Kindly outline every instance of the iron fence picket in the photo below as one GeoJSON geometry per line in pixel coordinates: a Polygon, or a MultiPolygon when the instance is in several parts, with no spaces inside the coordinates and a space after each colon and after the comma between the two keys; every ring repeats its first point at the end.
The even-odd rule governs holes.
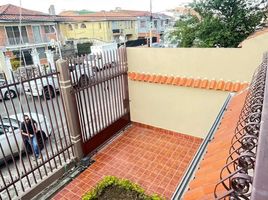
{"type": "MultiPolygon", "coordinates": [[[[0,120],[0,124],[3,128],[3,135],[6,139],[5,147],[9,151],[4,153],[2,141],[0,141],[1,151],[3,155],[3,159],[4,165],[0,166],[0,174],[2,183],[0,189],[0,199],[12,199],[21,195],[26,191],[38,184],[46,177],[71,159],[74,154],[73,145],[71,141],[68,125],[66,122],[65,109],[61,95],[61,91],[59,87],[60,97],[57,96],[56,89],[59,85],[58,72],[52,72],[50,67],[50,72],[42,71],[39,66],[36,71],[39,73],[33,73],[30,78],[27,72],[25,76],[19,83],[16,77],[12,74],[10,83],[6,79],[6,84],[0,86],[0,99],[2,96],[0,120]],[[24,115],[27,113],[30,118],[35,120],[38,126],[40,135],[38,137],[36,132],[33,133],[38,140],[37,147],[40,153],[41,160],[32,161],[22,138],[20,131],[20,123],[25,121],[24,115]],[[11,97],[11,86],[17,95],[17,99],[5,100],[2,90],[5,88],[11,97]],[[40,90],[44,88],[49,82],[54,89],[48,91],[47,99],[41,97],[40,90]],[[48,139],[46,141],[42,132],[47,133],[48,139]],[[10,127],[10,133],[7,133],[5,126],[6,126],[10,127]],[[5,125],[1,118],[6,114],[5,125]],[[17,160],[15,154],[18,152],[20,160],[17,160]],[[25,92],[27,88],[27,95],[21,93],[21,90],[25,92]],[[14,122],[9,117],[14,114],[14,122]],[[37,94],[33,94],[33,90],[38,90],[37,94]],[[25,156],[21,152],[25,149],[25,156]],[[14,126],[17,122],[16,131],[14,126]],[[3,172],[6,174],[4,178],[3,172]],[[19,84],[21,89],[18,88],[19,84]],[[33,97],[37,95],[37,98],[33,97]],[[19,103],[15,103],[17,100],[19,103]],[[51,130],[51,136],[49,136],[51,130]]],[[[30,139],[29,146],[34,155],[33,144],[30,139]]],[[[26,125],[26,130],[29,135],[29,131],[26,125]]]]}

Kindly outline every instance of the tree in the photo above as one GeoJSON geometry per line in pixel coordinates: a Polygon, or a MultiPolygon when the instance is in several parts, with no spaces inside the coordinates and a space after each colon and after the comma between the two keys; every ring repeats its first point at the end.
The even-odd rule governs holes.
{"type": "Polygon", "coordinates": [[[175,36],[178,41],[179,46],[184,47],[191,47],[194,45],[195,35],[195,30],[198,29],[199,20],[198,19],[196,16],[186,15],[188,16],[183,16],[177,21],[175,25],[176,29],[175,30],[171,35],[171,36],[175,36]]]}
{"type": "MultiPolygon", "coordinates": [[[[179,23],[176,24],[176,35],[182,34],[181,27],[191,27],[192,25],[196,28],[191,30],[191,34],[192,44],[202,47],[213,47],[217,46],[226,47],[235,47],[252,33],[258,28],[261,27],[265,16],[264,13],[265,2],[256,0],[198,0],[189,5],[200,15],[200,19],[197,24],[191,21],[187,21],[187,25],[183,24],[183,26],[179,23]],[[193,41],[198,41],[197,43],[193,41]]],[[[184,47],[182,42],[180,46],[184,47]]],[[[177,38],[183,40],[185,39],[177,38]]]]}

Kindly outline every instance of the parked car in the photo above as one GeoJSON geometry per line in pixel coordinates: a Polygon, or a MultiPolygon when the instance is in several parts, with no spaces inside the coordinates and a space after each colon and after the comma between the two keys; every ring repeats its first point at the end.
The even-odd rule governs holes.
{"type": "Polygon", "coordinates": [[[30,82],[24,82],[23,84],[25,92],[26,95],[31,96],[38,96],[42,97],[46,99],[54,98],[59,90],[59,88],[58,79],[56,75],[53,75],[46,78],[44,78],[28,81],[30,82]]]}
{"type": "MultiPolygon", "coordinates": [[[[14,155],[15,156],[20,153],[18,147],[17,149],[17,143],[22,152],[25,151],[23,143],[22,136],[20,130],[20,125],[23,120],[24,115],[20,112],[17,116],[18,120],[17,120],[15,115],[10,115],[12,116],[8,117],[7,116],[2,118],[4,124],[0,124],[0,143],[2,147],[4,153],[7,158],[11,158],[11,148],[14,155]],[[11,127],[11,123],[14,130],[14,134],[11,127]],[[9,138],[6,138],[6,134],[7,136],[9,138]],[[9,144],[10,142],[10,146],[9,148],[9,144]]],[[[37,137],[38,143],[40,148],[43,148],[44,144],[43,144],[41,135],[41,133],[44,139],[45,139],[51,135],[51,125],[45,116],[40,114],[34,113],[24,113],[27,115],[32,117],[32,119],[36,121],[38,126],[37,128],[38,132],[39,133],[37,137]],[[38,117],[39,119],[40,125],[38,122],[38,117]],[[46,127],[47,124],[47,129],[46,127]]],[[[4,157],[2,152],[0,148],[0,164],[2,160],[3,161],[4,157]]],[[[31,151],[31,147],[30,149],[26,149],[31,151]]]]}
{"type": "MultiPolygon", "coordinates": [[[[2,100],[2,96],[3,94],[3,99],[6,100],[12,99],[16,97],[17,97],[18,94],[17,94],[15,86],[11,86],[7,87],[6,84],[6,80],[2,79],[0,79],[0,84],[2,95],[0,95],[0,100],[2,100]]],[[[19,87],[18,85],[17,87],[19,87]]]]}

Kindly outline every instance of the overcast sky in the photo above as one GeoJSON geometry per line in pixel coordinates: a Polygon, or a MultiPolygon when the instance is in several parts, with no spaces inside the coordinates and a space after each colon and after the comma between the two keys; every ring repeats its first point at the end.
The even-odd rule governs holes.
{"type": "MultiPolygon", "coordinates": [[[[36,10],[48,13],[48,9],[51,4],[55,5],[56,13],[58,13],[64,10],[78,10],[85,9],[95,11],[106,10],[110,10],[116,7],[120,7],[124,9],[139,10],[150,10],[150,0],[6,0],[0,0],[1,5],[5,4],[9,4],[20,5],[20,1],[21,1],[22,5],[24,8],[36,10]]],[[[152,0],[153,4],[153,12],[165,11],[167,9],[173,8],[178,6],[183,3],[187,3],[192,0],[152,0]]]]}

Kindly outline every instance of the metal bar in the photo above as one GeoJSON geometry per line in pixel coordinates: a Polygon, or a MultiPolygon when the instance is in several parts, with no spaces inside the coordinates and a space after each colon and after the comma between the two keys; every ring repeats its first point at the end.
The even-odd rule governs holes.
{"type": "Polygon", "coordinates": [[[266,66],[267,68],[266,70],[265,87],[264,95],[263,110],[261,118],[261,125],[260,129],[259,136],[257,151],[257,156],[256,160],[254,176],[253,183],[251,198],[253,200],[267,200],[268,198],[268,175],[267,171],[268,167],[268,136],[267,132],[268,128],[268,75],[267,77],[268,72],[268,67],[267,56],[265,59],[266,66]]]}
{"type": "Polygon", "coordinates": [[[204,154],[206,149],[208,145],[212,139],[219,125],[227,107],[233,95],[234,94],[229,94],[223,105],[210,130],[206,137],[198,149],[189,166],[183,176],[174,193],[171,199],[174,200],[181,200],[193,175],[204,154]]]}

